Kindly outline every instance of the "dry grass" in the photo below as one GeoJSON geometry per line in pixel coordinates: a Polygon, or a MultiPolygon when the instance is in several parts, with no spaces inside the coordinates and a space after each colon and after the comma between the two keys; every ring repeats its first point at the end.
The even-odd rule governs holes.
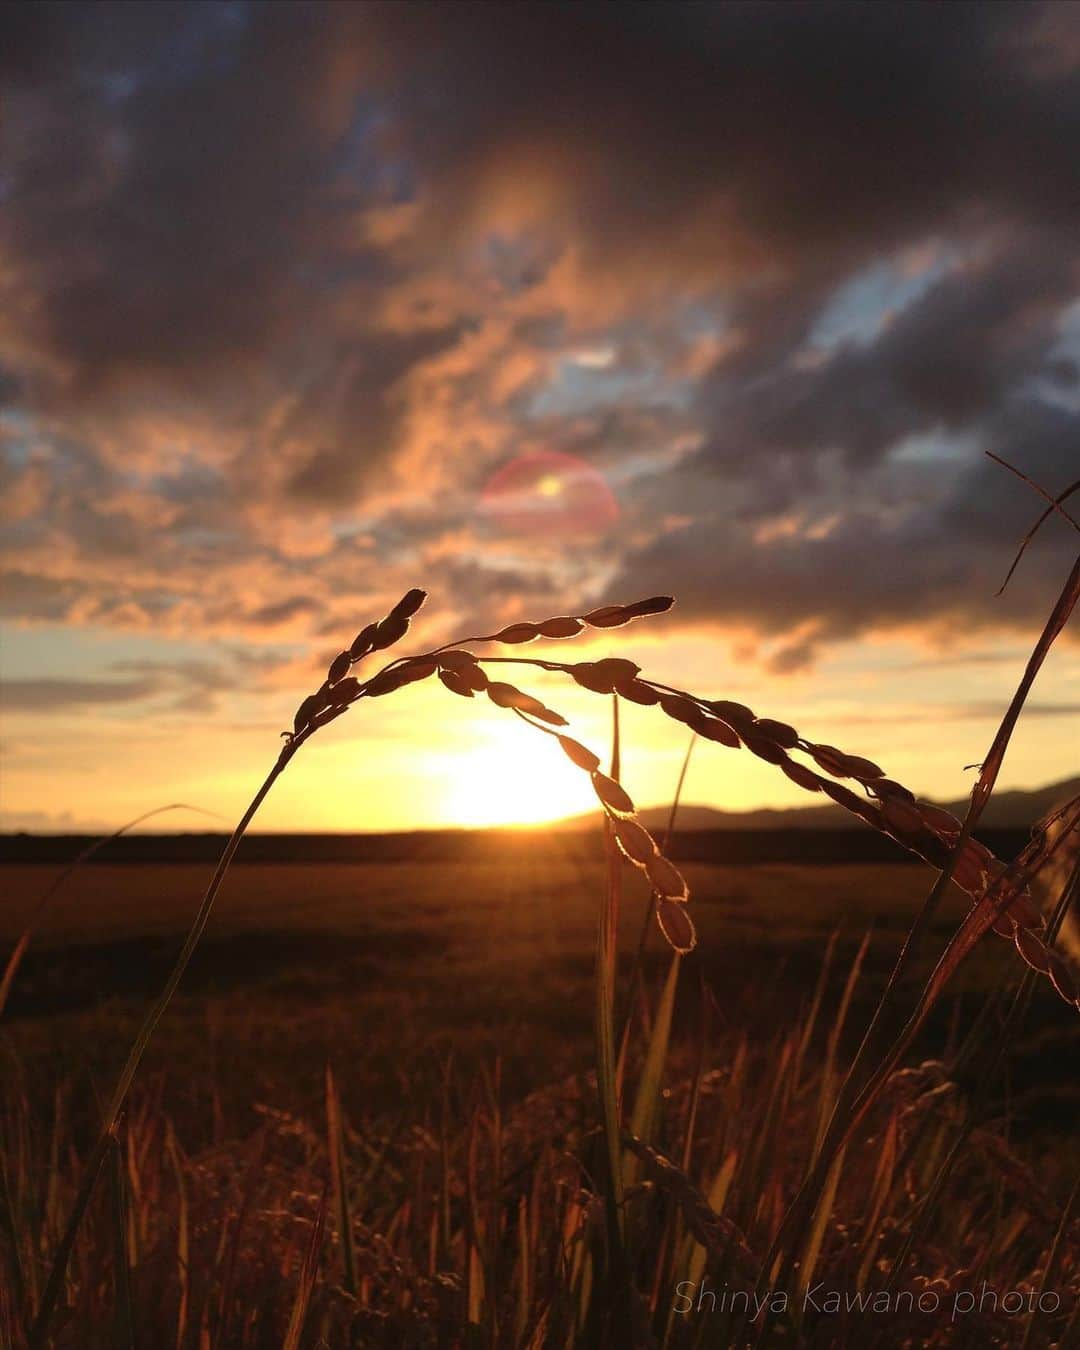
{"type": "Polygon", "coordinates": [[[1075,1005],[1077,989],[1053,942],[1067,894],[1048,929],[1028,890],[1080,819],[1080,802],[1065,808],[1063,831],[1039,833],[1011,865],[1000,864],[973,836],[1030,686],[1080,595],[1080,560],[1047,623],[987,757],[963,822],[921,802],[871,761],[804,738],[789,724],[651,681],[628,659],[572,663],[473,651],[615,627],[670,607],[665,597],[507,628],[392,661],[366,680],[353,673],[359,662],[402,641],[425,593],[414,590],[335,659],[322,686],[302,702],[276,762],[231,837],[181,949],[139,1031],[91,1137],[59,1085],[49,1110],[17,1075],[5,1082],[1,1206],[7,1274],[0,1301],[2,1346],[461,1345],[838,1345],[1067,1343],[1075,1333],[1080,1243],[1065,1157],[1026,1158],[987,1114],[990,1081],[1024,1018],[1036,977],[1075,1005]],[[595,1073],[508,1100],[497,1065],[465,1077],[448,1061],[417,1117],[388,1124],[371,1111],[353,1126],[328,1074],[321,1121],[272,1111],[252,1139],[185,1156],[162,1102],[135,1076],[202,938],[240,839],[276,780],[308,740],[359,702],[434,676],[459,697],[482,695],[552,738],[591,780],[606,821],[609,862],[598,927],[594,984],[595,1073]],[[683,958],[696,944],[685,877],[640,823],[619,775],[618,699],[653,706],[706,740],[762,758],[806,790],[824,793],[940,870],[852,1058],[842,1055],[861,955],[834,1004],[826,977],[801,1017],[750,1034],[711,1031],[725,1000],[702,990],[696,1033],[678,1043],[673,1032],[683,958]],[[636,1035],[623,1051],[616,1037],[623,860],[646,878],[652,911],[674,951],[661,989],[628,1010],[636,1035]],[[935,1060],[903,1066],[958,971],[991,930],[1011,939],[1028,970],[1017,988],[1005,982],[935,1060]],[[511,663],[561,674],[614,701],[616,721],[610,774],[546,704],[484,668],[511,663]],[[973,897],[912,1006],[909,986],[951,880],[973,897]],[[956,1084],[977,1068],[979,1087],[965,1096],[956,1084]],[[843,1309],[820,1308],[834,1290],[843,1309]]]}

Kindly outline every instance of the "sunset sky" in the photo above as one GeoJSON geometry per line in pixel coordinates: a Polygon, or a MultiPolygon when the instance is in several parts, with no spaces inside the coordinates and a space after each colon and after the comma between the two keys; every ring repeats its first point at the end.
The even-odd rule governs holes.
{"type": "MultiPolygon", "coordinates": [[[[1049,520],[1002,597],[994,593],[1042,501],[984,454],[998,452],[1053,492],[1080,475],[1080,5],[153,4],[8,6],[0,19],[0,441],[3,468],[2,828],[94,831],[179,799],[235,819],[277,753],[278,737],[335,652],[414,585],[431,592],[410,645],[664,592],[677,608],[582,648],[581,655],[630,654],[655,678],[742,703],[882,763],[896,779],[939,799],[966,791],[1079,542],[1063,520],[1049,520]]],[[[262,829],[368,829],[540,819],[589,808],[589,781],[508,713],[433,685],[358,707],[306,748],[257,819],[262,829]]],[[[1078,772],[1080,651],[1074,630],[1053,652],[1005,765],[1002,786],[1034,786],[1078,772]]],[[[693,762],[687,798],[729,808],[800,802],[799,790],[751,756],[708,745],[693,762]]],[[[686,738],[652,710],[629,710],[624,779],[641,806],[669,798],[686,738]]],[[[603,699],[541,679],[528,681],[597,750],[611,715],[603,699]]],[[[179,814],[161,825],[207,828],[179,814]]]]}

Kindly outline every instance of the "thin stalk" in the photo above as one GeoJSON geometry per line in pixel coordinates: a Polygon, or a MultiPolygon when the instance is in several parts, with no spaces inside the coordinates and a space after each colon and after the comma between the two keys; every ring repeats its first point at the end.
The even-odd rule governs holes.
{"type": "Polygon", "coordinates": [[[164,813],[181,809],[220,819],[217,814],[185,803],[172,803],[146,812],[132,819],[111,834],[95,840],[81,851],[53,880],[36,901],[22,933],[8,959],[0,983],[0,1016],[2,1016],[18,969],[29,945],[33,934],[50,902],[71,875],[105,846],[147,820],[164,813]]]}
{"type": "Polygon", "coordinates": [[[933,975],[916,1009],[860,1091],[858,1079],[874,1046],[879,1025],[892,1004],[894,990],[916,956],[953,874],[958,858],[976,826],[992,792],[1018,717],[1041,666],[1080,598],[1080,561],[1078,557],[1034,648],[985,759],[958,838],[905,941],[885,989],[841,1087],[821,1147],[774,1238],[759,1275],[759,1284],[767,1283],[775,1261],[784,1252],[779,1284],[783,1284],[801,1233],[816,1207],[833,1161],[873,1103],[880,1090],[912,1040],[927,1010],[924,1002],[933,984],[933,975]]]}
{"type": "MultiPolygon", "coordinates": [[[[621,1248],[623,1228],[622,1152],[615,1070],[614,1011],[617,928],[621,886],[620,858],[612,836],[610,821],[605,817],[605,836],[608,858],[608,884],[598,929],[595,1024],[599,1099],[607,1148],[609,1178],[608,1199],[609,1232],[615,1248],[621,1248]]],[[[615,697],[611,777],[619,781],[619,742],[618,703],[615,697]]]]}
{"type": "Polygon", "coordinates": [[[89,1157],[70,1217],[58,1247],[30,1338],[30,1350],[43,1350],[51,1321],[64,1281],[77,1234],[94,1189],[95,1182],[110,1147],[117,1121],[148,1044],[179,984],[209,920],[219,890],[245,831],[272,787],[304,739],[302,735],[286,743],[272,769],[252,800],[227,843],[180,952],[161,993],[147,1014],[129,1053],[104,1116],[98,1139],[89,1157]]]}
{"type": "Polygon", "coordinates": [[[115,1298],[115,1344],[118,1350],[135,1350],[134,1323],[128,1250],[128,1211],[121,1143],[118,1136],[113,1136],[111,1150],[111,1185],[115,1298]]]}
{"type": "MultiPolygon", "coordinates": [[[[598,927],[595,1020],[598,1095],[606,1147],[608,1186],[604,1189],[608,1251],[607,1292],[602,1306],[590,1309],[594,1331],[608,1322],[616,1343],[629,1344],[629,1271],[626,1252],[625,1201],[619,1102],[616,1075],[614,1025],[618,918],[621,896],[621,858],[615,842],[610,819],[605,812],[604,828],[608,867],[608,884],[598,927]]],[[[613,740],[611,776],[617,783],[620,775],[620,753],[618,696],[613,694],[613,740]]]]}
{"type": "MultiPolygon", "coordinates": [[[[1028,968],[1024,974],[1013,996],[1007,1016],[993,1042],[989,1061],[979,1074],[976,1087],[968,1112],[950,1149],[920,1205],[903,1244],[893,1261],[892,1269],[886,1287],[891,1289],[901,1274],[908,1255],[928,1228],[949,1178],[965,1144],[985,1115],[992,1085],[999,1067],[1005,1060],[1013,1037],[1025,1017],[1037,978],[1036,972],[1028,968]]],[[[1078,866],[1065,888],[1052,916],[1047,930],[1050,941],[1054,941],[1070,905],[1075,891],[1080,887],[1080,866],[1078,866]]]]}
{"type": "MultiPolygon", "coordinates": [[[[622,1083],[628,1049],[631,1026],[637,1000],[640,993],[645,949],[656,907],[656,892],[651,892],[647,902],[632,967],[626,1009],[619,1041],[618,1072],[618,1081],[622,1083]]],[[[669,857],[675,822],[692,752],[698,738],[695,732],[690,739],[681,766],[660,851],[665,857],[669,857]]]]}

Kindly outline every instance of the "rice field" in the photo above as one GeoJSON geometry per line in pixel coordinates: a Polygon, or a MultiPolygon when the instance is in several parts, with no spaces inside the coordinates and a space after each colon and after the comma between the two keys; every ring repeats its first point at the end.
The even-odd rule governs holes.
{"type": "MultiPolygon", "coordinates": [[[[603,863],[556,856],[524,835],[511,861],[236,865],[182,987],[157,1029],[119,1136],[131,1345],[279,1345],[289,1326],[315,1221],[324,1214],[319,1264],[300,1344],[596,1344],[628,1330],[596,1328],[572,1308],[600,1306],[581,1286],[591,1223],[584,1165],[596,1160],[593,1000],[595,925],[606,882],[603,863]],[[333,1196],[334,1148],[328,1126],[327,1071],[331,1071],[357,1269],[351,1293],[333,1196]]],[[[931,877],[917,865],[686,865],[700,941],[683,966],[653,1139],[746,1239],[773,1223],[821,1110],[827,1068],[849,1054],[931,877]],[[834,1020],[866,934],[870,935],[837,1044],[834,1020]]],[[[21,967],[3,1025],[3,1133],[9,1202],[35,1240],[20,1243],[22,1285],[39,1283],[91,1136],[94,1115],[176,953],[208,875],[205,866],[87,865],[69,880],[21,967]]],[[[953,1255],[1026,1289],[1077,1174],[1075,1081],[1060,1072],[1080,1040],[1065,1004],[1040,998],[984,1112],[988,1139],[957,1178],[964,1202],[935,1236],[953,1255]],[[1012,1168],[1021,1168],[1042,1209],[1018,1203],[1012,1168]]],[[[978,1063],[963,1064],[965,1030],[990,991],[1018,973],[1004,943],[982,952],[927,1035],[926,1052],[957,1066],[953,1090],[944,1066],[927,1066],[851,1162],[817,1253],[826,1288],[856,1288],[842,1270],[851,1225],[889,1148],[888,1209],[908,1210],[942,1158],[978,1080],[978,1063]]],[[[722,1304],[723,1270],[730,1295],[756,1287],[747,1269],[709,1261],[675,1198],[637,1162],[639,1262],[662,1253],[645,1304],[630,1311],[670,1345],[750,1343],[763,1325],[722,1304]]],[[[70,1318],[53,1330],[56,1345],[115,1345],[116,1254],[105,1184],[72,1260],[70,1318]]],[[[904,1335],[956,1344],[957,1322],[904,1308],[845,1317],[847,1343],[893,1345],[904,1335]]],[[[645,954],[647,998],[634,1019],[624,1091],[628,1113],[671,959],[654,929],[645,954]]],[[[1029,1325],[1057,1336],[1062,1316],[989,1314],[987,1299],[958,1323],[971,1344],[1019,1344],[1029,1325]]],[[[55,868],[6,866],[0,938],[8,947],[55,868]]],[[[633,872],[624,879],[616,1006],[622,1018],[649,886],[633,872]]],[[[807,1344],[838,1345],[836,1317],[807,1307],[797,1332],[807,1344]]],[[[942,1306],[967,1289],[935,1248],[942,1306]]],[[[954,889],[936,927],[939,944],[967,906],[954,889]]],[[[877,1284],[871,1250],[861,1242],[864,1292],[877,1284]]],[[[1061,1289],[1077,1274],[1062,1254],[1061,1289]]],[[[897,1232],[881,1226],[884,1252],[897,1232]]]]}
{"type": "Polygon", "coordinates": [[[41,869],[12,869],[3,988],[0,1207],[6,1280],[0,1300],[0,1350],[110,1346],[334,1346],[573,1347],[1075,1345],[1080,1334],[1080,1223],[1074,1122],[1077,976],[1056,943],[1080,876],[1070,851],[1080,820],[1080,798],[1061,805],[1007,863],[974,836],[1029,688],[1080,595],[1078,559],[981,766],[964,820],[913,794],[872,761],[805,738],[791,724],[652,681],[624,657],[588,662],[475,654],[624,625],[670,608],[667,596],[502,629],[390,662],[366,678],[349,672],[404,638],[426,594],[414,589],[332,661],[323,684],[302,700],[274,761],[213,869],[82,867],[77,898],[43,911],[41,869]],[[259,806],[300,748],[359,701],[437,676],[451,695],[488,700],[550,738],[590,780],[603,824],[602,849],[563,856],[543,831],[512,856],[352,866],[232,866],[259,806]],[[750,754],[879,831],[928,866],[734,867],[680,862],[671,829],[654,839],[620,781],[619,703],[628,699],[691,729],[695,739],[750,754]],[[553,672],[612,701],[611,765],[565,732],[561,714],[488,668],[553,672]]]}

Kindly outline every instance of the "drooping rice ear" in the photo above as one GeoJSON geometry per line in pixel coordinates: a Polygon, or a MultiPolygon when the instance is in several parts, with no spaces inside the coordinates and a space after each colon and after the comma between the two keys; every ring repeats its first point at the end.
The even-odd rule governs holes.
{"type": "Polygon", "coordinates": [[[490,700],[500,707],[513,709],[554,726],[567,726],[566,719],[549,708],[536,698],[505,682],[492,681],[487,684],[486,689],[490,700]]]}
{"type": "Polygon", "coordinates": [[[1006,912],[1012,919],[1023,927],[1029,929],[1041,929],[1045,927],[1045,918],[1033,900],[1029,891],[1025,888],[1019,891],[1010,903],[1006,912]]]}
{"type": "Polygon", "coordinates": [[[1015,931],[1014,942],[1020,954],[1028,965],[1041,973],[1050,974],[1050,953],[1044,943],[1027,929],[1018,926],[1015,931]]]}
{"type": "Polygon", "coordinates": [[[625,686],[634,682],[641,669],[636,663],[625,658],[614,657],[602,659],[592,663],[594,676],[602,680],[610,686],[608,692],[618,692],[625,686]]]}
{"type": "Polygon", "coordinates": [[[756,756],[769,763],[776,765],[782,765],[788,757],[783,749],[769,738],[748,731],[743,737],[744,745],[756,756]]]}
{"type": "Polygon", "coordinates": [[[538,708],[544,706],[538,700],[510,684],[502,681],[491,681],[487,687],[487,694],[491,701],[499,707],[515,709],[528,713],[533,712],[538,708]]]}
{"type": "Polygon", "coordinates": [[[368,682],[365,688],[368,695],[374,697],[386,695],[409,684],[429,677],[437,669],[435,660],[414,660],[381,672],[368,682]]]}
{"type": "Polygon", "coordinates": [[[685,725],[691,725],[697,716],[699,710],[693,701],[680,695],[672,694],[664,694],[659,701],[659,706],[666,716],[685,725]]]}
{"type": "Polygon", "coordinates": [[[343,651],[331,662],[327,675],[327,682],[334,685],[348,674],[352,661],[351,651],[343,651]]]}
{"type": "Polygon", "coordinates": [[[800,739],[795,728],[786,723],[770,719],[757,719],[754,723],[754,728],[757,733],[785,749],[790,749],[795,747],[800,739]]]}
{"type": "Polygon", "coordinates": [[[492,640],[507,644],[523,644],[534,640],[540,636],[540,628],[537,624],[523,622],[511,625],[494,634],[492,640]]]}
{"type": "Polygon", "coordinates": [[[617,843],[620,849],[629,860],[639,866],[646,867],[657,855],[657,847],[652,835],[634,818],[618,818],[613,821],[613,829],[617,843]]]}
{"type": "Polygon", "coordinates": [[[820,789],[835,802],[854,814],[881,829],[883,824],[879,809],[865,799],[859,796],[844,785],[821,779],[820,789]]]}
{"type": "Polygon", "coordinates": [[[544,705],[542,705],[532,711],[532,715],[539,720],[552,726],[563,727],[568,725],[567,719],[560,714],[544,705]]]}
{"type": "Polygon", "coordinates": [[[656,904],[656,915],[659,926],[665,938],[674,949],[681,954],[686,954],[693,950],[697,943],[696,931],[686,905],[677,901],[661,898],[656,904]]]}
{"type": "Polygon", "coordinates": [[[788,758],[780,767],[787,777],[799,786],[809,791],[822,791],[822,782],[814,771],[803,765],[788,758]]]}
{"type": "Polygon", "coordinates": [[[633,801],[619,783],[598,770],[594,770],[591,775],[594,788],[601,801],[608,810],[619,816],[631,816],[636,812],[633,801]]]}
{"type": "Polygon", "coordinates": [[[821,744],[810,744],[808,748],[809,753],[820,768],[834,777],[846,777],[851,776],[848,771],[847,758],[837,747],[821,744]]]}
{"type": "Polygon", "coordinates": [[[437,658],[439,665],[447,669],[460,670],[467,666],[477,666],[477,658],[472,652],[459,648],[454,648],[438,654],[437,658]]]}
{"type": "Polygon", "coordinates": [[[558,739],[560,746],[574,764],[585,771],[591,773],[599,768],[600,762],[599,757],[586,747],[569,736],[560,736],[558,739]]]}
{"type": "Polygon", "coordinates": [[[326,706],[326,697],[320,690],[318,693],[310,695],[303,700],[299,706],[294,717],[294,735],[297,735],[307,727],[318,713],[326,706]]]}
{"type": "Polygon", "coordinates": [[[849,775],[858,779],[868,781],[885,778],[885,773],[877,764],[861,756],[846,754],[844,756],[849,775]]]}
{"type": "Polygon", "coordinates": [[[581,620],[573,617],[566,616],[552,618],[539,625],[540,635],[547,638],[561,639],[574,637],[584,630],[584,625],[581,620]]]}
{"type": "Polygon", "coordinates": [[[400,641],[408,631],[411,623],[408,616],[392,613],[377,624],[371,645],[373,651],[386,649],[400,641]]]}
{"type": "Polygon", "coordinates": [[[685,904],[689,897],[689,890],[685,879],[675,866],[664,856],[657,852],[645,864],[646,873],[655,892],[665,899],[685,904]]]}
{"type": "Polygon", "coordinates": [[[642,706],[656,706],[660,700],[659,692],[640,680],[634,680],[623,686],[619,691],[620,695],[629,701],[642,706]]]}
{"type": "Polygon", "coordinates": [[[740,703],[727,700],[711,700],[706,705],[710,711],[740,732],[752,726],[756,719],[752,710],[748,707],[740,703]]]}
{"type": "Polygon", "coordinates": [[[485,691],[490,683],[490,679],[484,670],[477,664],[463,666],[456,672],[463,682],[467,683],[474,691],[479,692],[485,691]]]}
{"type": "Polygon", "coordinates": [[[440,682],[449,690],[464,697],[473,698],[476,692],[472,687],[469,681],[460,672],[447,669],[439,669],[438,676],[440,682]]]}
{"type": "Polygon", "coordinates": [[[627,615],[625,606],[611,605],[598,608],[583,616],[585,623],[591,627],[600,628],[608,628],[621,626],[628,622],[631,616],[627,615]]]}
{"type": "Polygon", "coordinates": [[[962,889],[973,895],[980,894],[988,885],[992,877],[993,855],[980,843],[976,840],[969,838],[957,856],[953,867],[952,880],[962,889]]]}
{"type": "Polygon", "coordinates": [[[583,616],[585,624],[597,628],[611,628],[621,626],[636,618],[664,612],[672,607],[674,600],[669,596],[655,596],[626,605],[612,605],[600,607],[583,616]]]}
{"type": "Polygon", "coordinates": [[[577,663],[566,668],[577,684],[593,692],[602,693],[611,693],[618,692],[634,683],[640,668],[634,662],[620,658],[607,658],[601,661],[577,663]]]}
{"type": "Polygon", "coordinates": [[[373,622],[365,626],[357,635],[350,647],[350,656],[353,661],[357,661],[372,651],[375,638],[378,628],[378,624],[373,622]]]}
{"type": "Polygon", "coordinates": [[[360,692],[360,682],[352,675],[338,681],[329,691],[329,703],[333,706],[341,706],[354,700],[360,692]]]}
{"type": "Polygon", "coordinates": [[[630,618],[640,617],[667,612],[674,605],[674,597],[665,595],[650,597],[633,603],[623,607],[630,618]]]}
{"type": "Polygon", "coordinates": [[[929,803],[919,801],[917,805],[925,825],[936,834],[945,839],[955,839],[959,834],[962,828],[962,822],[951,813],[929,803]]]}
{"type": "Polygon", "coordinates": [[[720,719],[708,716],[698,708],[696,717],[688,723],[696,733],[706,739],[734,749],[741,748],[742,743],[737,733],[726,723],[720,719]]]}
{"type": "Polygon", "coordinates": [[[1080,1002],[1080,993],[1072,973],[1062,958],[1052,950],[1048,950],[1048,973],[1057,991],[1065,1001],[1075,1003],[1080,1002]]]}
{"type": "Polygon", "coordinates": [[[883,819],[890,830],[901,836],[917,836],[926,828],[921,811],[916,805],[894,795],[888,795],[883,799],[881,810],[883,819]]]}
{"type": "Polygon", "coordinates": [[[390,612],[390,617],[409,619],[422,607],[427,598],[427,592],[418,588],[413,588],[408,591],[390,612]]]}

